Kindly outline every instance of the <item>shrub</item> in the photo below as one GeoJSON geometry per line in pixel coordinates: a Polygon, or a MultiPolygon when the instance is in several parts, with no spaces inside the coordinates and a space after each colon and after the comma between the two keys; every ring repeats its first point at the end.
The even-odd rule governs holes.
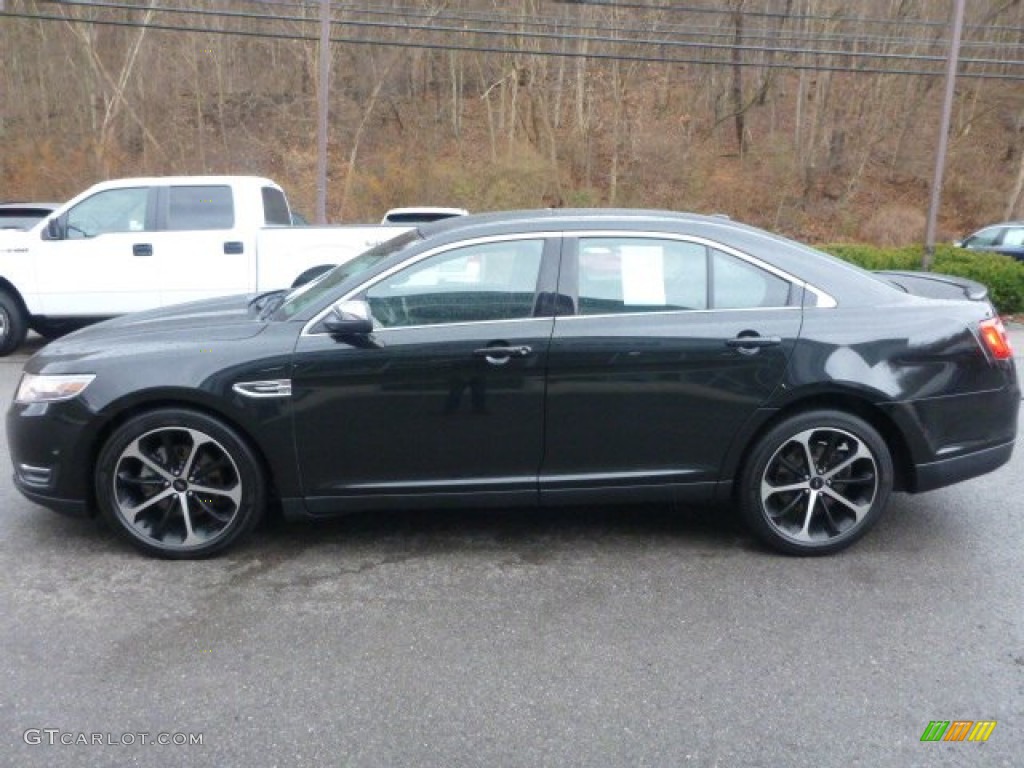
{"type": "MultiPolygon", "coordinates": [[[[986,285],[989,289],[990,298],[1000,314],[1014,314],[1024,312],[1024,263],[1005,255],[967,250],[948,245],[941,245],[936,247],[932,271],[967,278],[986,285]]],[[[899,248],[879,248],[871,245],[851,244],[820,245],[821,250],[870,270],[920,270],[924,253],[923,246],[910,246],[899,248]]]]}

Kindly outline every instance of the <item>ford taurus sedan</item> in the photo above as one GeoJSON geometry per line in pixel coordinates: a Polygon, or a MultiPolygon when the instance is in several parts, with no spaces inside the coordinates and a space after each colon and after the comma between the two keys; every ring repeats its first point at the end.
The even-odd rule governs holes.
{"type": "Polygon", "coordinates": [[[168,558],[194,558],[223,551],[250,530],[273,501],[288,518],[316,518],[357,510],[639,502],[733,504],[764,543],[785,553],[817,555],[839,551],[866,533],[882,514],[893,491],[923,492],[990,472],[1008,461],[1014,446],[1020,391],[1008,338],[981,285],[953,278],[912,273],[872,274],[789,240],[722,218],[662,212],[556,210],[457,217],[409,231],[291,292],[219,299],[121,317],[56,340],[29,360],[6,420],[16,485],[27,498],[61,512],[101,516],[141,551],[168,558]]]}

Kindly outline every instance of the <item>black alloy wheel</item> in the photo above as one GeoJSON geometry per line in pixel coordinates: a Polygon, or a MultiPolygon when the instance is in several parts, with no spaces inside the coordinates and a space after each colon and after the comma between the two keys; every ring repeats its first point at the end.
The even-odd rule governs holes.
{"type": "Polygon", "coordinates": [[[890,451],[877,430],[861,418],[843,412],[822,410],[803,413],[784,420],[766,433],[750,453],[741,477],[739,504],[742,514],[755,534],[772,548],[788,554],[805,555],[824,555],[844,549],[865,534],[883,513],[893,486],[893,466],[890,451]]]}
{"type": "Polygon", "coordinates": [[[115,431],[102,449],[96,467],[97,498],[102,515],[125,538],[147,554],[174,559],[202,558],[223,551],[259,522],[265,503],[265,486],[256,457],[244,440],[218,419],[185,409],[161,409],[132,418],[115,431]]]}

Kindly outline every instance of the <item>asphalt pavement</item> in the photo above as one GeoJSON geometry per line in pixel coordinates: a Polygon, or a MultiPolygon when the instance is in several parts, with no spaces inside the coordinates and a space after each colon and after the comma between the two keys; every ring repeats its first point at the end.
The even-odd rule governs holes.
{"type": "MultiPolygon", "coordinates": [[[[1021,766],[1024,742],[1024,449],[1008,465],[985,477],[920,496],[897,495],[880,524],[852,549],[829,558],[795,559],[767,553],[726,513],[639,508],[358,515],[319,525],[269,524],[225,557],[202,562],[164,562],[141,557],[90,521],[65,519],[28,503],[13,490],[5,468],[0,479],[0,681],[0,766],[445,766],[865,766],[1021,766]],[[921,742],[932,721],[996,722],[986,742],[921,742]]],[[[0,392],[12,393],[25,356],[0,359],[0,392]]],[[[1019,367],[1024,371],[1024,325],[1010,327],[1019,367]]],[[[5,440],[0,439],[0,467],[9,465],[5,440]]]]}

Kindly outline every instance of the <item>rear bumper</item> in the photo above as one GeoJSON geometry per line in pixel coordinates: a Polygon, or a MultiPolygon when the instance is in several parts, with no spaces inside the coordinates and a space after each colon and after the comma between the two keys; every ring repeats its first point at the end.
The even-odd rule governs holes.
{"type": "Polygon", "coordinates": [[[1016,441],[1012,440],[1004,444],[949,458],[915,465],[913,486],[906,490],[916,493],[933,490],[994,471],[1009,461],[1016,441]]]}

